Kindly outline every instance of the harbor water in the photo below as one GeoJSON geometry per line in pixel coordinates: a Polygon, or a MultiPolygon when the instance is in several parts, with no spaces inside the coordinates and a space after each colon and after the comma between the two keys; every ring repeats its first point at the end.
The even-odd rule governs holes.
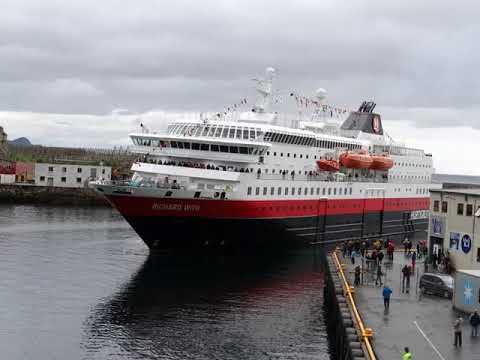
{"type": "Polygon", "coordinates": [[[331,359],[324,312],[323,289],[324,280],[320,252],[313,247],[282,254],[266,253],[259,256],[151,255],[145,245],[118,213],[108,208],[79,208],[0,205],[0,345],[4,359],[159,359],[331,359]]]}

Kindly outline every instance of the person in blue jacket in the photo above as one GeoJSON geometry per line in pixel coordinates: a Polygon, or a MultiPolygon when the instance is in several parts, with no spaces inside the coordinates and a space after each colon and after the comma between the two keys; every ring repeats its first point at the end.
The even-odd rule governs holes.
{"type": "Polygon", "coordinates": [[[389,286],[385,284],[383,290],[382,295],[383,293],[384,305],[386,310],[389,309],[390,299],[392,292],[392,291],[389,286]]]}

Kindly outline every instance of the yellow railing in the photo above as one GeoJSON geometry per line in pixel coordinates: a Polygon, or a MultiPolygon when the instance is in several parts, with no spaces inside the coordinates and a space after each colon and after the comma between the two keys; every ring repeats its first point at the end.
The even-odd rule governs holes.
{"type": "Polygon", "coordinates": [[[354,287],[349,285],[344,272],[345,265],[340,263],[337,255],[337,251],[333,251],[333,256],[339,273],[342,280],[345,294],[346,297],[350,303],[355,318],[361,333],[361,338],[364,343],[367,350],[368,354],[370,360],[376,360],[376,357],[374,353],[370,339],[372,337],[373,333],[372,329],[365,326],[361,318],[356,306],[353,296],[354,291],[354,287]]]}

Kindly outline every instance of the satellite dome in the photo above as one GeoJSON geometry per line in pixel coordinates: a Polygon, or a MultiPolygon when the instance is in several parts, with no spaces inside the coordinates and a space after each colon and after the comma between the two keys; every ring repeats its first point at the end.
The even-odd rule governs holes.
{"type": "Polygon", "coordinates": [[[266,77],[267,79],[271,79],[275,76],[276,70],[272,67],[267,67],[265,71],[266,77]]]}
{"type": "Polygon", "coordinates": [[[327,92],[324,88],[318,88],[315,93],[316,98],[320,100],[324,100],[327,96],[328,93],[327,92]]]}

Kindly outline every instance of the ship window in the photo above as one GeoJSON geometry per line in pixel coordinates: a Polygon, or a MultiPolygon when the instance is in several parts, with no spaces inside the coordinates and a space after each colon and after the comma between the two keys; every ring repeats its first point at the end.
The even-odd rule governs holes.
{"type": "Polygon", "coordinates": [[[293,157],[296,158],[296,155],[295,152],[293,157]]]}
{"type": "Polygon", "coordinates": [[[241,154],[248,154],[248,148],[246,147],[240,147],[239,149],[241,154]]]}
{"type": "Polygon", "coordinates": [[[303,158],[303,154],[300,154],[300,158],[303,158]]]}
{"type": "Polygon", "coordinates": [[[347,195],[347,188],[345,188],[344,191],[344,195],[347,195]]]}
{"type": "Polygon", "coordinates": [[[210,129],[210,127],[209,126],[205,126],[203,129],[202,134],[202,136],[207,136],[208,132],[210,129]]]}
{"type": "Polygon", "coordinates": [[[331,188],[328,188],[328,195],[331,195],[331,188]]]}
{"type": "Polygon", "coordinates": [[[295,195],[295,189],[293,186],[291,189],[291,195],[295,195]]]}
{"type": "Polygon", "coordinates": [[[320,188],[317,187],[316,190],[316,195],[320,195],[320,188]]]}
{"type": "Polygon", "coordinates": [[[214,126],[211,126],[207,135],[207,136],[212,137],[214,134],[217,127],[217,125],[212,125],[214,126]]]}
{"type": "Polygon", "coordinates": [[[248,187],[247,190],[247,195],[251,195],[252,193],[252,187],[248,187]]]}
{"type": "Polygon", "coordinates": [[[284,188],[285,194],[286,195],[288,195],[288,192],[289,188],[287,187],[284,188]]]}
{"type": "Polygon", "coordinates": [[[201,149],[203,151],[209,151],[209,144],[201,144],[200,150],[201,149]]]}
{"type": "Polygon", "coordinates": [[[251,129],[250,130],[250,139],[255,139],[255,130],[251,129]]]}
{"type": "Polygon", "coordinates": [[[235,136],[235,127],[231,127],[229,130],[229,138],[234,138],[235,136]]]}
{"type": "Polygon", "coordinates": [[[268,150],[266,154],[267,154],[268,157],[270,154],[270,152],[268,150]]]}
{"type": "Polygon", "coordinates": [[[457,206],[457,215],[463,215],[464,213],[464,204],[462,203],[458,203],[457,206]]]}
{"type": "Polygon", "coordinates": [[[228,146],[222,145],[220,145],[220,152],[223,152],[228,153],[228,146]]]}
{"type": "Polygon", "coordinates": [[[183,149],[183,143],[182,142],[178,142],[177,144],[178,148],[183,149]]]}
{"type": "Polygon", "coordinates": [[[177,142],[175,141],[171,141],[171,147],[173,148],[177,148],[177,142]]]}
{"type": "Polygon", "coordinates": [[[290,153],[287,153],[287,157],[290,157],[290,153]]]}
{"type": "MultiPolygon", "coordinates": [[[[172,195],[172,191],[168,191],[165,193],[165,197],[170,197],[172,195]]],[[[198,194],[200,194],[199,191],[198,194]]],[[[195,195],[197,194],[196,192],[195,195]]]]}
{"type": "Polygon", "coordinates": [[[260,188],[258,187],[256,187],[255,195],[259,195],[260,193],[260,188]]]}
{"type": "Polygon", "coordinates": [[[242,137],[242,130],[241,128],[237,128],[236,133],[236,137],[237,139],[241,139],[242,137]]]}
{"type": "Polygon", "coordinates": [[[274,151],[273,156],[276,156],[278,154],[275,152],[274,151]]]}
{"type": "Polygon", "coordinates": [[[212,144],[210,147],[211,151],[218,152],[219,152],[219,147],[218,145],[212,144]]]}
{"type": "Polygon", "coordinates": [[[230,146],[229,149],[230,151],[228,152],[233,153],[238,153],[238,147],[234,146],[230,146]]]}
{"type": "Polygon", "coordinates": [[[228,128],[229,130],[228,126],[224,126],[223,129],[221,136],[221,137],[225,138],[228,137],[228,128]]]}
{"type": "Polygon", "coordinates": [[[314,195],[314,189],[313,186],[310,190],[310,195],[314,195]]]}
{"type": "Polygon", "coordinates": [[[304,188],[304,195],[308,195],[308,188],[304,188]]]}
{"type": "Polygon", "coordinates": [[[270,194],[272,197],[275,193],[275,188],[273,187],[272,186],[270,190],[270,194]]]}
{"type": "Polygon", "coordinates": [[[198,143],[192,143],[192,150],[199,150],[200,148],[200,144],[198,143]]]}
{"type": "Polygon", "coordinates": [[[221,126],[217,126],[215,132],[214,136],[216,137],[220,137],[221,135],[221,134],[223,127],[221,126]]]}
{"type": "Polygon", "coordinates": [[[299,196],[300,195],[302,194],[302,189],[303,188],[299,187],[297,192],[299,196]]]}
{"type": "Polygon", "coordinates": [[[335,189],[334,187],[333,194],[336,195],[337,191],[336,187],[335,189]]]}
{"type": "Polygon", "coordinates": [[[263,195],[267,195],[267,191],[268,191],[267,187],[263,187],[263,195]]]}
{"type": "Polygon", "coordinates": [[[277,195],[281,195],[282,189],[281,187],[278,187],[277,191],[277,195]]]}
{"type": "Polygon", "coordinates": [[[308,153],[306,156],[306,159],[310,158],[309,157],[308,153]]]}
{"type": "Polygon", "coordinates": [[[342,188],[339,188],[339,195],[342,195],[342,188]]]}
{"type": "Polygon", "coordinates": [[[245,128],[243,130],[243,139],[248,139],[248,130],[249,129],[245,128]]]}
{"type": "Polygon", "coordinates": [[[190,147],[191,147],[189,142],[185,142],[184,144],[183,142],[184,149],[190,149],[190,147]]]}

